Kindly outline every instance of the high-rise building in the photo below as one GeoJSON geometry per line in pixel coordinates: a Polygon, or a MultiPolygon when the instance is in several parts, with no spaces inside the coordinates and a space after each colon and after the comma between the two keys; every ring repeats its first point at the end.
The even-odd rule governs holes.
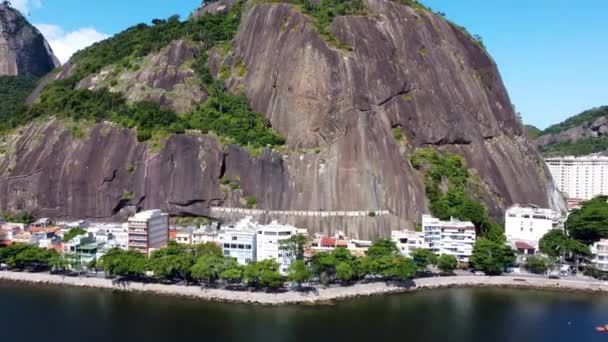
{"type": "Polygon", "coordinates": [[[578,157],[566,156],[546,159],[550,171],[557,185],[558,189],[566,195],[570,201],[588,200],[599,195],[608,195],[608,157],[600,156],[590,156],[578,157]]]}
{"type": "Polygon", "coordinates": [[[425,247],[429,249],[437,255],[441,255],[445,254],[455,256],[459,262],[467,263],[472,254],[473,248],[476,238],[476,229],[473,223],[460,221],[453,218],[449,221],[443,221],[428,215],[423,215],[422,220],[425,247]]]}
{"type": "Polygon", "coordinates": [[[165,247],[167,245],[169,237],[169,219],[168,214],[162,213],[161,210],[151,210],[138,213],[128,219],[128,246],[130,250],[136,250],[148,255],[151,251],[165,247]]]}

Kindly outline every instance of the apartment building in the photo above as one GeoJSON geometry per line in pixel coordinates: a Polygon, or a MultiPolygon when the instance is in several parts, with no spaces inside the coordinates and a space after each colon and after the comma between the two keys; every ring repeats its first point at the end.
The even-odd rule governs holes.
{"type": "Polygon", "coordinates": [[[416,249],[425,248],[425,238],[423,232],[418,232],[406,230],[399,231],[392,231],[391,235],[391,239],[396,245],[400,252],[402,256],[407,257],[411,257],[414,250],[416,249]]]}
{"type": "Polygon", "coordinates": [[[280,248],[280,241],[288,239],[298,233],[298,229],[296,227],[289,225],[282,225],[275,221],[274,220],[271,224],[263,226],[257,227],[256,245],[257,261],[272,259],[278,262],[280,266],[279,270],[282,274],[286,274],[288,267],[296,260],[296,255],[293,255],[290,251],[286,251],[280,248]]]}
{"type": "Polygon", "coordinates": [[[600,195],[608,195],[608,157],[602,156],[586,156],[580,157],[567,156],[546,159],[549,169],[560,191],[566,194],[570,202],[574,202],[583,200],[587,200],[600,195]]]}
{"type": "Polygon", "coordinates": [[[437,255],[441,255],[446,254],[455,256],[459,262],[468,263],[469,259],[472,254],[473,248],[476,238],[476,229],[472,222],[463,222],[453,218],[448,221],[443,221],[428,215],[423,215],[422,221],[424,241],[425,247],[429,249],[437,255]]]}
{"type": "Polygon", "coordinates": [[[522,250],[516,245],[525,246],[530,246],[532,249],[537,250],[540,239],[551,230],[556,229],[563,229],[564,219],[560,213],[550,209],[545,209],[530,205],[526,206],[514,205],[505,212],[505,234],[509,243],[513,245],[519,250],[522,250]]]}
{"type": "Polygon", "coordinates": [[[234,224],[228,225],[219,231],[218,239],[223,252],[224,256],[235,258],[239,264],[244,265],[248,264],[256,260],[256,232],[260,225],[256,222],[252,221],[252,217],[248,217],[234,224]]]}
{"type": "Polygon", "coordinates": [[[138,213],[128,219],[128,248],[131,250],[136,250],[148,255],[152,251],[167,246],[169,235],[169,219],[168,214],[162,213],[161,210],[150,210],[138,213]]]}
{"type": "Polygon", "coordinates": [[[594,264],[597,269],[604,271],[608,271],[608,239],[601,239],[601,240],[593,244],[591,248],[592,256],[593,254],[592,264],[594,264]]]}

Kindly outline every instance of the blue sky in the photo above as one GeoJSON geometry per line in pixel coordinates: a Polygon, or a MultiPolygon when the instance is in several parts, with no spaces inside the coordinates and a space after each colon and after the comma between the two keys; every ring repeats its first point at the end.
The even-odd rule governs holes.
{"type": "MultiPolygon", "coordinates": [[[[481,35],[488,49],[496,61],[513,102],[525,121],[543,128],[589,108],[608,104],[608,0],[423,0],[425,4],[435,10],[447,13],[449,19],[468,28],[471,33],[481,35]]],[[[12,0],[13,5],[30,12],[29,20],[37,25],[47,35],[56,53],[64,60],[77,49],[141,22],[148,22],[154,18],[163,18],[179,13],[184,19],[201,0],[12,0]]]]}

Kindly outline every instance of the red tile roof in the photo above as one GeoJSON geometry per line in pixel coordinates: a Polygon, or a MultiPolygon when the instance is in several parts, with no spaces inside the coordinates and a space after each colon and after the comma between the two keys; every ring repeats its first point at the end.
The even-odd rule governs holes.
{"type": "Polygon", "coordinates": [[[516,249],[521,250],[533,250],[536,248],[527,243],[519,241],[518,240],[515,244],[516,249]]]}
{"type": "Polygon", "coordinates": [[[347,247],[347,242],[343,240],[338,240],[335,238],[324,237],[320,239],[319,245],[322,247],[347,247]]]}

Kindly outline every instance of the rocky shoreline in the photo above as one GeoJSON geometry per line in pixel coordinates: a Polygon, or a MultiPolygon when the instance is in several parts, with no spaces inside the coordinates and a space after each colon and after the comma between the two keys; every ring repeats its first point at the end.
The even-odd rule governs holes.
{"type": "Polygon", "coordinates": [[[41,273],[32,273],[1,271],[0,276],[0,281],[19,283],[25,283],[36,286],[60,286],[103,289],[122,292],[145,293],[189,298],[207,301],[262,305],[268,306],[301,304],[308,305],[325,305],[356,298],[373,296],[405,293],[415,291],[445,288],[486,287],[507,288],[542,289],[584,292],[608,292],[608,285],[598,281],[574,280],[554,280],[542,278],[525,278],[514,276],[460,276],[427,278],[415,279],[409,286],[400,286],[381,282],[361,284],[345,287],[320,288],[313,292],[300,292],[290,291],[282,293],[253,292],[245,291],[233,291],[222,289],[203,289],[197,286],[150,284],[134,282],[115,282],[109,279],[68,277],[41,273]]]}

